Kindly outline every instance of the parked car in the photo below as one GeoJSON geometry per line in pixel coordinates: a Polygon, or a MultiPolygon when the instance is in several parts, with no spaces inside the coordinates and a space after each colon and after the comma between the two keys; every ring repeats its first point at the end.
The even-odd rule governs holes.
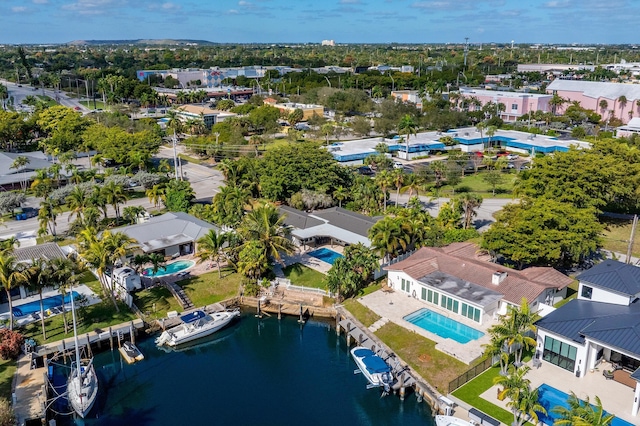
{"type": "Polygon", "coordinates": [[[519,155],[517,154],[509,154],[508,153],[507,158],[510,161],[515,160],[519,158],[519,155]]]}
{"type": "Polygon", "coordinates": [[[403,169],[404,167],[404,165],[402,163],[398,162],[394,162],[393,165],[394,168],[399,169],[403,169]]]}

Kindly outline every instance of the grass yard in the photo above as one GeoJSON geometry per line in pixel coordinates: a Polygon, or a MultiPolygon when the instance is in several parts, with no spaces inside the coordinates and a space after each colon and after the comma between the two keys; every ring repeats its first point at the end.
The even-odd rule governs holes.
{"type": "Polygon", "coordinates": [[[92,100],[88,101],[80,101],[80,104],[90,109],[101,109],[105,110],[106,106],[104,102],[97,100],[94,101],[92,100]]]}
{"type": "Polygon", "coordinates": [[[152,288],[143,290],[134,294],[134,303],[144,314],[156,319],[166,317],[168,311],[178,311],[182,309],[178,302],[167,288],[158,286],[152,288]]]}
{"type": "Polygon", "coordinates": [[[16,371],[17,367],[16,361],[10,360],[0,360],[0,397],[12,401],[12,383],[13,377],[16,371]]]}
{"type": "MultiPolygon", "coordinates": [[[[607,219],[602,221],[606,228],[603,233],[603,248],[615,252],[625,254],[627,253],[628,246],[632,228],[632,221],[622,220],[615,220],[607,219]]],[[[636,229],[636,235],[634,239],[634,243],[632,249],[632,255],[640,258],[640,238],[638,238],[636,229]]]]}
{"type": "MultiPolygon", "coordinates": [[[[135,314],[123,303],[118,303],[119,311],[118,313],[111,301],[106,301],[98,304],[76,309],[78,333],[79,335],[99,329],[103,330],[108,329],[109,326],[131,321],[137,318],[135,314]]],[[[73,337],[72,320],[71,312],[66,312],[66,317],[68,328],[67,333],[65,333],[63,315],[56,315],[45,319],[45,326],[47,339],[43,341],[41,322],[37,321],[22,327],[21,330],[27,337],[31,337],[39,344],[49,343],[71,337],[73,337]]]]}
{"type": "Polygon", "coordinates": [[[375,333],[378,337],[396,353],[413,369],[439,391],[446,394],[449,382],[467,370],[469,366],[462,362],[439,351],[435,347],[436,343],[404,328],[392,323],[387,323],[375,333]]]}
{"type": "Polygon", "coordinates": [[[453,395],[483,412],[506,424],[510,424],[514,421],[512,413],[485,400],[479,396],[493,386],[493,378],[497,376],[499,371],[499,367],[492,367],[474,379],[453,392],[453,395]]]}
{"type": "Polygon", "coordinates": [[[348,299],[343,302],[344,307],[359,321],[366,327],[369,327],[381,318],[379,315],[367,308],[356,300],[357,299],[348,299]]]}
{"type": "Polygon", "coordinates": [[[227,272],[223,269],[222,278],[219,278],[217,270],[183,280],[176,283],[184,289],[188,296],[196,307],[200,307],[238,296],[242,278],[240,274],[227,272]]]}
{"type": "Polygon", "coordinates": [[[293,285],[315,288],[326,290],[327,287],[326,276],[319,272],[298,263],[288,266],[283,270],[285,277],[290,280],[293,285]]]}
{"type": "Polygon", "coordinates": [[[37,96],[40,100],[44,101],[47,107],[54,106],[58,105],[58,102],[57,102],[49,96],[37,95],[37,96]]]}
{"type": "MultiPolygon", "coordinates": [[[[465,187],[469,189],[467,192],[471,192],[480,194],[485,198],[494,198],[491,186],[482,179],[483,172],[481,171],[475,174],[467,174],[455,188],[461,188],[465,187]]],[[[512,198],[514,185],[517,177],[517,173],[509,173],[505,172],[503,175],[503,183],[497,186],[495,198],[512,198]]],[[[444,185],[441,190],[441,196],[448,196],[452,194],[453,188],[448,185],[444,185]]],[[[455,194],[459,193],[457,190],[455,194]]]]}

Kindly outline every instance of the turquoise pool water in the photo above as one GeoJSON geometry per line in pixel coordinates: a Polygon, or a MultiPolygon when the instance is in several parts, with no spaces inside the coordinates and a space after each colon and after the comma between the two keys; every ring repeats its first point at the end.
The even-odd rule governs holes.
{"type": "Polygon", "coordinates": [[[190,268],[195,265],[195,261],[189,260],[181,260],[176,262],[165,265],[167,266],[161,267],[154,275],[152,272],[153,268],[147,268],[143,270],[143,275],[147,277],[159,277],[173,274],[190,268]]]}
{"type": "Polygon", "coordinates": [[[309,252],[308,255],[316,258],[332,265],[336,259],[343,257],[343,255],[329,249],[325,248],[322,248],[309,252]]]}
{"type": "Polygon", "coordinates": [[[445,338],[450,338],[462,344],[467,343],[472,340],[476,340],[485,334],[477,330],[426,308],[423,308],[404,317],[405,320],[415,325],[439,336],[445,338]]]}
{"type": "MultiPolygon", "coordinates": [[[[28,303],[13,307],[12,309],[14,317],[20,317],[24,316],[29,315],[36,312],[40,312],[40,301],[36,300],[28,303]]],[[[71,300],[71,295],[67,294],[64,298],[60,295],[44,298],[42,302],[44,310],[51,309],[55,307],[62,307],[63,303],[65,304],[69,304],[71,300]]],[[[77,298],[79,294],[73,290],[73,297],[77,298]]]]}
{"type": "MultiPolygon", "coordinates": [[[[553,408],[557,406],[562,406],[568,408],[568,404],[567,402],[569,395],[561,391],[546,384],[542,384],[538,389],[539,403],[544,407],[547,412],[547,414],[538,413],[538,417],[540,421],[548,425],[553,425],[554,421],[560,418],[560,416],[552,411],[553,408]]],[[[632,426],[634,425],[616,417],[611,421],[611,426],[632,426]]]]}

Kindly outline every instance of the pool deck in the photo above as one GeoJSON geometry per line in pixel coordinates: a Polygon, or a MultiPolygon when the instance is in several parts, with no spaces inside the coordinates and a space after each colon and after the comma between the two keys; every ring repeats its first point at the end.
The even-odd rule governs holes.
{"type": "MultiPolygon", "coordinates": [[[[619,418],[633,424],[640,424],[640,417],[635,417],[631,415],[634,393],[633,389],[612,380],[606,380],[602,373],[603,367],[593,372],[588,371],[580,378],[561,368],[543,361],[540,367],[535,369],[531,360],[527,364],[532,368],[527,375],[533,389],[545,384],[569,394],[572,390],[581,400],[589,397],[591,403],[595,403],[595,396],[599,397],[605,410],[619,418]]],[[[507,400],[501,401],[497,399],[497,392],[498,386],[493,386],[479,396],[491,403],[509,411],[506,406],[507,400]]]]}
{"type": "Polygon", "coordinates": [[[308,253],[322,248],[328,249],[340,254],[344,253],[344,247],[337,245],[329,246],[331,245],[321,245],[323,246],[312,247],[308,247],[304,250],[300,249],[297,253],[287,256],[283,256],[284,263],[287,266],[297,263],[301,264],[322,273],[327,274],[330,269],[331,269],[332,265],[315,257],[308,255],[308,253]]]}
{"type": "MultiPolygon", "coordinates": [[[[100,303],[101,299],[87,286],[82,284],[73,288],[73,291],[86,296],[89,305],[100,303]]],[[[12,304],[13,308],[30,303],[35,302],[39,304],[40,298],[38,294],[22,299],[14,300],[12,304]]],[[[19,327],[30,323],[37,320],[30,314],[19,317],[14,316],[14,321],[19,327]]],[[[8,303],[0,304],[0,319],[4,320],[8,320],[9,316],[9,307],[8,303]]],[[[43,292],[42,298],[44,299],[55,296],[60,296],[60,292],[57,290],[50,290],[52,291],[43,292]]],[[[70,311],[70,304],[67,304],[67,311],[70,311]]]]}
{"type": "Polygon", "coordinates": [[[490,338],[486,330],[493,322],[485,320],[482,326],[476,323],[456,315],[455,320],[474,329],[481,331],[486,334],[478,339],[462,344],[451,339],[438,336],[405,320],[405,316],[423,308],[427,308],[446,317],[450,317],[451,313],[431,304],[427,304],[404,293],[398,291],[388,292],[380,290],[358,299],[362,304],[380,316],[402,327],[412,331],[424,337],[436,342],[437,349],[466,363],[470,364],[483,354],[482,345],[489,342],[490,338]]]}

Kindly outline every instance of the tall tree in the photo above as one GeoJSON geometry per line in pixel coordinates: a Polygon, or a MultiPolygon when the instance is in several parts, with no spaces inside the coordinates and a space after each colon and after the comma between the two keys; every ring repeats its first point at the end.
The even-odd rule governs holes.
{"type": "Polygon", "coordinates": [[[14,159],[10,166],[10,169],[16,169],[17,173],[22,169],[21,189],[26,192],[26,185],[27,183],[25,171],[26,171],[26,166],[30,163],[30,159],[25,156],[19,156],[14,159]]]}
{"type": "Polygon", "coordinates": [[[282,254],[292,254],[295,248],[289,237],[290,230],[283,224],[285,217],[280,215],[278,209],[272,204],[266,203],[257,207],[245,215],[237,231],[243,240],[243,246],[251,244],[252,252],[255,248],[253,242],[257,242],[259,246],[263,250],[265,259],[269,262],[276,261],[282,263],[282,254]]]}
{"type": "Polygon", "coordinates": [[[389,261],[397,256],[406,250],[411,240],[411,229],[408,223],[401,218],[395,217],[387,216],[371,227],[369,231],[369,236],[372,246],[380,256],[389,261]]]}
{"type": "Polygon", "coordinates": [[[199,260],[199,263],[208,262],[215,262],[218,270],[219,278],[221,278],[221,269],[220,264],[221,260],[224,256],[224,252],[223,249],[227,240],[225,233],[218,234],[215,229],[210,229],[209,232],[202,237],[197,242],[197,252],[196,254],[199,260]]]}
{"type": "Polygon", "coordinates": [[[11,292],[15,288],[28,283],[28,276],[25,271],[23,265],[19,264],[11,249],[5,249],[0,252],[0,284],[5,291],[7,296],[9,307],[9,320],[10,330],[13,330],[14,319],[11,292]]]}
{"type": "Polygon", "coordinates": [[[458,200],[463,210],[463,228],[468,229],[471,227],[473,218],[477,215],[477,210],[481,205],[483,200],[481,196],[477,194],[469,193],[464,193],[458,196],[458,200]]]}
{"type": "Polygon", "coordinates": [[[411,115],[405,114],[401,119],[397,126],[399,135],[405,135],[405,144],[406,160],[410,160],[409,151],[409,139],[411,135],[417,135],[418,126],[411,115]]]}

